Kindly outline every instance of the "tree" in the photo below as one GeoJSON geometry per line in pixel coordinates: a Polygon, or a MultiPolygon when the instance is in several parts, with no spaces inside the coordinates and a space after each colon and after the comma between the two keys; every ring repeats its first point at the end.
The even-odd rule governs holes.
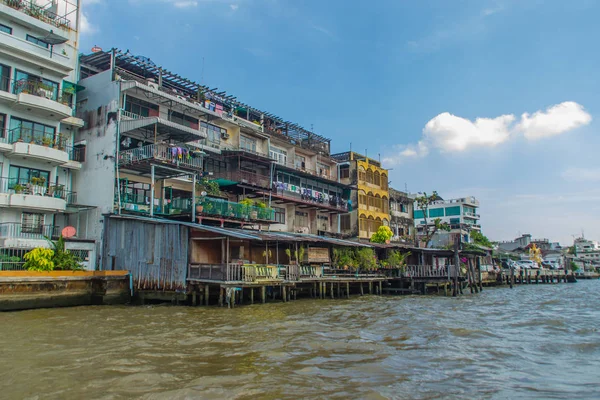
{"type": "Polygon", "coordinates": [[[380,226],[377,231],[377,232],[373,234],[370,240],[371,242],[376,243],[386,243],[393,237],[393,233],[391,229],[387,226],[380,226]]]}
{"type": "Polygon", "coordinates": [[[493,247],[493,245],[491,241],[484,235],[480,232],[476,230],[472,230],[470,233],[470,236],[474,243],[482,246],[489,247],[493,247]]]}
{"type": "Polygon", "coordinates": [[[424,227],[425,232],[423,236],[423,239],[427,245],[430,241],[437,231],[441,230],[446,231],[450,231],[450,226],[447,222],[442,222],[440,218],[434,219],[431,225],[428,218],[428,212],[430,205],[440,198],[439,197],[437,191],[433,191],[429,197],[426,192],[421,196],[417,196],[415,199],[417,206],[423,213],[423,218],[425,222],[424,227]]]}

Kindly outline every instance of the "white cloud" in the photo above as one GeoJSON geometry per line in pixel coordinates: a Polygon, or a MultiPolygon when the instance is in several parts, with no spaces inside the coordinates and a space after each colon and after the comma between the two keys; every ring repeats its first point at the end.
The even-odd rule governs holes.
{"type": "Polygon", "coordinates": [[[503,115],[493,119],[485,118],[477,118],[474,122],[445,112],[435,117],[427,123],[423,131],[423,135],[425,140],[442,151],[462,151],[474,146],[494,146],[504,142],[510,137],[510,127],[515,117],[512,115],[503,115]]]}
{"type": "Polygon", "coordinates": [[[524,113],[521,118],[521,121],[517,127],[518,130],[522,132],[527,139],[532,140],[559,135],[566,132],[590,123],[592,119],[591,115],[586,112],[582,106],[572,101],[568,101],[549,107],[544,111],[538,111],[531,115],[524,113]]]}
{"type": "Polygon", "coordinates": [[[87,17],[86,13],[82,12],[81,14],[80,29],[81,34],[92,34],[97,32],[98,31],[97,27],[90,23],[88,18],[87,17]]]}
{"type": "Polygon", "coordinates": [[[497,6],[499,7],[492,8],[488,8],[483,10],[481,14],[484,17],[486,17],[497,13],[503,10],[504,8],[501,6],[497,6]]]}
{"type": "Polygon", "coordinates": [[[174,4],[173,5],[178,8],[185,8],[194,7],[198,5],[198,2],[196,1],[176,1],[172,3],[174,4]]]}
{"type": "Polygon", "coordinates": [[[239,9],[239,5],[235,4],[230,4],[230,7],[232,11],[237,11],[239,9]]]}
{"type": "Polygon", "coordinates": [[[570,167],[561,174],[562,178],[568,181],[581,182],[600,182],[600,168],[588,168],[574,167],[570,167]]]}
{"type": "Polygon", "coordinates": [[[398,150],[396,154],[384,158],[387,164],[398,164],[407,159],[425,157],[429,152],[429,148],[436,148],[442,152],[458,152],[477,147],[494,147],[522,134],[526,140],[530,141],[555,136],[566,133],[581,126],[589,124],[593,118],[577,102],[565,102],[548,107],[545,111],[537,111],[531,115],[527,113],[522,114],[520,121],[516,122],[516,117],[511,114],[503,115],[493,118],[476,118],[474,121],[445,112],[438,115],[430,120],[423,129],[421,140],[416,144],[395,146],[398,150]]]}

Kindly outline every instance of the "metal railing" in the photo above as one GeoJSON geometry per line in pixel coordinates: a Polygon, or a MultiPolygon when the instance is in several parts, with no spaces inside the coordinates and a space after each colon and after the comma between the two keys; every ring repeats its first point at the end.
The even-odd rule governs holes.
{"type": "Polygon", "coordinates": [[[59,16],[54,12],[47,8],[42,7],[29,0],[0,0],[0,2],[10,7],[20,11],[39,20],[62,29],[70,29],[70,22],[68,18],[59,16]]]}
{"type": "Polygon", "coordinates": [[[59,198],[65,200],[68,204],[72,204],[76,203],[77,197],[77,193],[65,189],[64,185],[58,184],[49,184],[44,181],[38,181],[36,177],[29,180],[25,179],[9,178],[0,178],[0,193],[7,193],[29,195],[36,195],[48,197],[59,198]]]}
{"type": "Polygon", "coordinates": [[[225,218],[233,218],[243,220],[267,221],[271,222],[275,220],[275,212],[272,208],[264,207],[260,207],[227,201],[208,198],[204,198],[197,201],[196,206],[197,215],[214,216],[219,216],[225,218]]]}
{"type": "Polygon", "coordinates": [[[0,134],[0,137],[4,137],[7,143],[23,142],[27,143],[40,145],[55,148],[62,151],[66,151],[68,143],[67,139],[61,134],[28,128],[20,127],[16,127],[16,128],[4,130],[4,134],[0,134]]]}
{"type": "Polygon", "coordinates": [[[450,272],[450,277],[453,277],[455,270],[453,265],[445,266],[421,265],[409,265],[405,267],[405,272],[406,276],[413,278],[439,278],[448,277],[450,272]]]}
{"type": "Polygon", "coordinates": [[[278,183],[274,181],[273,186],[273,194],[283,198],[292,200],[308,204],[319,205],[335,208],[342,211],[348,211],[348,205],[347,201],[340,198],[330,198],[328,201],[324,198],[315,198],[308,194],[308,192],[302,194],[295,192],[282,189],[278,183]]]}
{"type": "Polygon", "coordinates": [[[21,223],[0,223],[0,238],[14,238],[33,239],[58,238],[60,235],[60,228],[53,225],[25,225],[21,223]]]}
{"type": "Polygon", "coordinates": [[[254,173],[243,171],[223,171],[219,172],[213,172],[212,179],[224,179],[254,186],[259,186],[265,188],[269,188],[270,184],[270,177],[254,173]]]}
{"type": "Polygon", "coordinates": [[[58,85],[55,86],[49,85],[37,80],[24,78],[13,82],[13,93],[18,94],[25,93],[55,101],[72,108],[72,94],[64,91],[60,91],[58,85]]]}
{"type": "Polygon", "coordinates": [[[85,160],[85,147],[79,147],[67,146],[66,149],[69,155],[69,160],[74,161],[80,162],[84,162],[85,160]]]}
{"type": "Polygon", "coordinates": [[[202,169],[202,158],[193,156],[191,151],[186,148],[176,147],[171,147],[165,144],[153,144],[129,150],[120,151],[118,157],[119,165],[129,165],[149,160],[158,160],[170,163],[175,167],[186,167],[194,169],[202,169]]]}

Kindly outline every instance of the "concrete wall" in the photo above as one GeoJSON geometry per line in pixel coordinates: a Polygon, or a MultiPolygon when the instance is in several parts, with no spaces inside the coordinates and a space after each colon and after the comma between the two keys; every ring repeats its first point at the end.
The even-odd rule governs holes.
{"type": "Polygon", "coordinates": [[[78,116],[85,121],[85,127],[79,130],[74,142],[86,144],[86,160],[81,170],[73,173],[74,188],[78,193],[78,203],[96,207],[88,212],[86,227],[86,232],[81,232],[82,236],[95,240],[99,243],[102,236],[102,214],[112,212],[113,206],[116,171],[115,162],[117,143],[117,122],[119,91],[118,82],[111,82],[111,71],[106,71],[85,79],[80,82],[86,89],[79,93],[78,116]]]}

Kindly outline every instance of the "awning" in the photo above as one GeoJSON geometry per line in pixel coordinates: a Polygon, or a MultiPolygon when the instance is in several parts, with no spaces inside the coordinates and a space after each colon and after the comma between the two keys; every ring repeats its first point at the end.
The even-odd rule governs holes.
{"type": "Polygon", "coordinates": [[[63,80],[63,91],[64,91],[68,93],[76,93],[81,91],[85,89],[85,87],[65,80],[63,80]]]}
{"type": "Polygon", "coordinates": [[[146,118],[130,119],[122,119],[120,123],[120,133],[123,133],[133,131],[137,129],[146,128],[156,124],[158,125],[158,135],[162,139],[166,138],[180,143],[184,143],[196,140],[203,139],[207,137],[206,133],[157,117],[144,117],[146,118]]]}

